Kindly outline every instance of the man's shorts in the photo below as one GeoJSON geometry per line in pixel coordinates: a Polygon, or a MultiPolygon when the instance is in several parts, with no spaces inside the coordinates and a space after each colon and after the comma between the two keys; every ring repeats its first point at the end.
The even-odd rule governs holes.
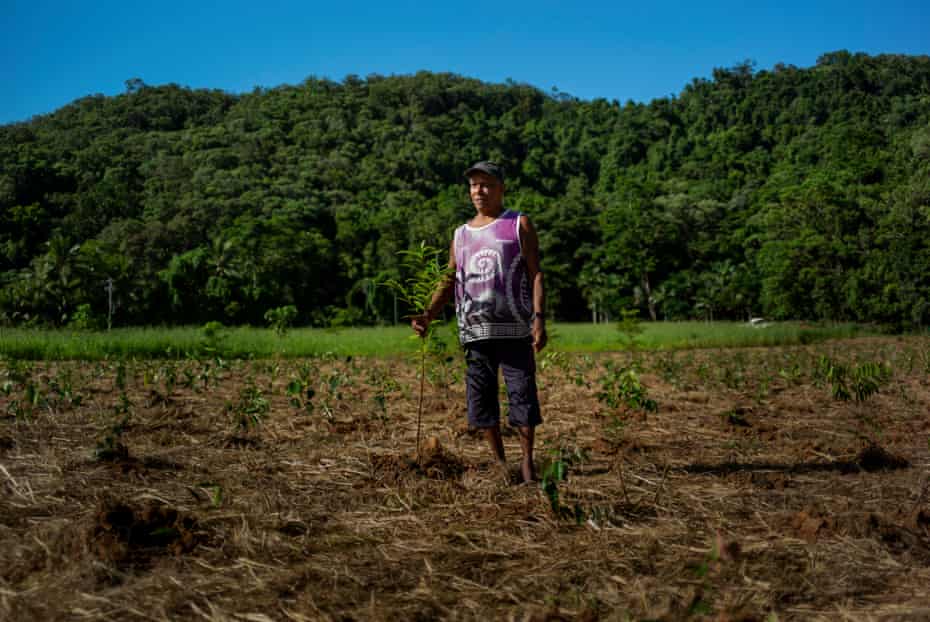
{"type": "Polygon", "coordinates": [[[509,401],[508,421],[511,426],[524,427],[533,427],[542,423],[535,379],[535,359],[532,344],[525,340],[495,339],[466,344],[466,383],[468,422],[470,426],[480,428],[496,427],[500,421],[500,406],[498,394],[498,367],[502,370],[509,401]]]}

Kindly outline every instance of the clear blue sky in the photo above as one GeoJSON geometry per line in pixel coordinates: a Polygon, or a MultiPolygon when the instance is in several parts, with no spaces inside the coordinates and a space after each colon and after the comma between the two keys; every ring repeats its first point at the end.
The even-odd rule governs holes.
{"type": "Polygon", "coordinates": [[[127,79],[139,77],[149,85],[174,83],[195,88],[217,88],[236,93],[299,82],[311,75],[339,80],[350,74],[408,74],[420,70],[447,71],[492,82],[510,79],[549,91],[553,87],[577,97],[643,101],[678,93],[694,77],[709,77],[714,67],[729,67],[749,58],[761,70],[780,62],[804,67],[813,65],[820,54],[841,49],[870,53],[930,54],[930,0],[826,1],[585,2],[504,0],[455,3],[422,1],[366,2],[340,0],[292,2],[266,1],[86,1],[0,0],[0,124],[52,111],[86,94],[120,94],[127,79]]]}

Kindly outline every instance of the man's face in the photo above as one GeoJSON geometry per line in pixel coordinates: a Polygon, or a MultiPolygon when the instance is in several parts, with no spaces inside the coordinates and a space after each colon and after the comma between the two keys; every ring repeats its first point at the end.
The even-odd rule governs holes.
{"type": "Polygon", "coordinates": [[[495,176],[480,172],[476,172],[469,176],[469,185],[470,197],[476,208],[480,211],[495,210],[501,207],[504,188],[503,184],[495,176]]]}

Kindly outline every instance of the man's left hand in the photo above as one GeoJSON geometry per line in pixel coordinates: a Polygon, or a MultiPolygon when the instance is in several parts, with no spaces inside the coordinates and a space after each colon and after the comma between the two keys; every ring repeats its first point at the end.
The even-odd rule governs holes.
{"type": "Polygon", "coordinates": [[[545,324],[545,320],[541,318],[536,318],[533,323],[531,334],[532,334],[534,352],[539,352],[547,345],[547,334],[545,324]]]}

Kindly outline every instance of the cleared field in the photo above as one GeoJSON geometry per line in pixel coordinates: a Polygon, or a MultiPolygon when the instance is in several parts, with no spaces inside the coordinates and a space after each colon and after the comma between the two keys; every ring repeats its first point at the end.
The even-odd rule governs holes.
{"type": "MultiPolygon", "coordinates": [[[[417,369],[407,358],[323,356],[303,359],[0,362],[0,620],[342,620],[491,619],[540,620],[712,619],[731,620],[918,620],[930,617],[930,430],[930,338],[856,338],[792,347],[583,354],[552,351],[538,357],[545,423],[539,429],[537,461],[541,474],[558,462],[568,475],[544,488],[514,484],[515,474],[494,472],[485,445],[465,424],[461,361],[439,357],[430,364],[420,462],[415,457],[417,369]]],[[[514,469],[518,448],[515,434],[504,436],[514,469]]]]}

